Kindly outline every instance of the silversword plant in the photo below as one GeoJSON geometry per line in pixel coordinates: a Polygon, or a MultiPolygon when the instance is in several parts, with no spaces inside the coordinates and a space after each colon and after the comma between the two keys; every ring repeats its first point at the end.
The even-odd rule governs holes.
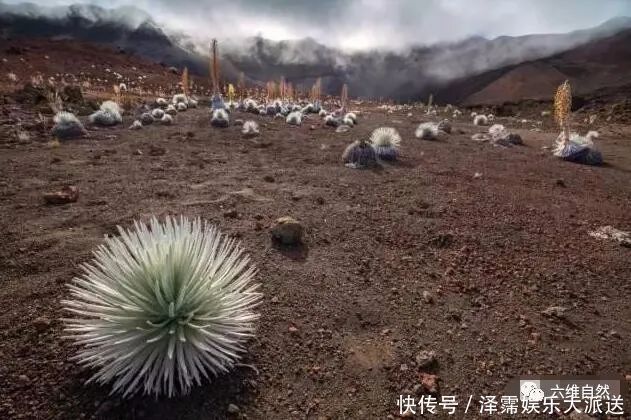
{"type": "Polygon", "coordinates": [[[154,217],[148,226],[136,221],[132,230],[119,228],[120,236],[108,238],[95,252],[95,260],[82,266],[84,273],[70,284],[70,298],[61,303],[74,317],[65,320],[67,333],[80,348],[75,358],[81,364],[97,371],[87,382],[113,383],[113,392],[129,396],[141,391],[145,394],[171,396],[188,393],[193,386],[200,385],[203,379],[229,370],[239,358],[246,339],[252,335],[257,314],[253,310],[262,297],[253,281],[256,271],[249,258],[233,239],[228,239],[214,227],[198,219],[191,221],[184,217],[176,218],[167,217],[163,224],[154,217]]]}
{"type": "Polygon", "coordinates": [[[396,129],[389,127],[380,127],[373,131],[370,137],[370,143],[375,150],[378,157],[383,160],[396,160],[398,156],[401,142],[401,137],[396,129]]]}

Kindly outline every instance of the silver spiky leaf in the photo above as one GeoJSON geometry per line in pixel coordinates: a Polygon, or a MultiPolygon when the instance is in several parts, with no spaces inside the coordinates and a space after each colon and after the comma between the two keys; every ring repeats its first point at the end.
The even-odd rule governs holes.
{"type": "Polygon", "coordinates": [[[434,123],[428,122],[419,124],[419,125],[415,131],[415,137],[421,139],[430,140],[434,140],[438,138],[439,132],[438,125],[434,123]]]}
{"type": "Polygon", "coordinates": [[[350,144],[343,153],[342,159],[346,166],[356,169],[367,168],[377,166],[377,156],[375,150],[370,143],[362,140],[358,140],[350,144]]]}
{"type": "Polygon", "coordinates": [[[84,274],[69,285],[71,298],[61,303],[75,317],[65,320],[67,333],[80,348],[74,359],[82,365],[97,370],[88,382],[113,383],[112,392],[129,396],[141,391],[145,394],[170,396],[188,393],[193,386],[200,385],[203,379],[230,370],[244,348],[244,343],[254,332],[253,322],[259,317],[252,311],[262,298],[253,281],[256,270],[237,243],[221,234],[216,227],[197,219],[192,222],[182,216],[178,219],[169,217],[162,223],[154,217],[148,226],[135,221],[133,230],[119,229],[120,237],[110,237],[94,252],[95,258],[91,263],[83,265],[84,274]]]}
{"type": "Polygon", "coordinates": [[[61,111],[56,114],[53,119],[55,124],[52,130],[52,134],[62,140],[76,138],[84,136],[88,133],[87,132],[82,124],[76,116],[69,112],[61,111]]]}
{"type": "Polygon", "coordinates": [[[122,123],[121,109],[117,103],[113,101],[106,101],[101,104],[100,109],[95,112],[89,116],[89,122],[96,125],[105,126],[111,126],[116,125],[122,123]]]}
{"type": "Polygon", "coordinates": [[[162,109],[158,108],[156,108],[152,110],[150,115],[153,119],[157,119],[157,120],[161,119],[164,115],[165,113],[162,109]]]}
{"type": "Polygon", "coordinates": [[[252,120],[248,120],[243,123],[242,131],[242,135],[246,138],[250,138],[257,137],[260,133],[258,124],[254,121],[252,120]]]}
{"type": "Polygon", "coordinates": [[[370,142],[379,158],[385,160],[395,160],[397,159],[401,142],[401,137],[396,129],[389,127],[380,127],[373,131],[370,137],[370,142]]]}
{"type": "Polygon", "coordinates": [[[229,115],[226,110],[222,108],[212,110],[211,125],[214,127],[224,128],[229,126],[229,115]]]}
{"type": "Polygon", "coordinates": [[[301,125],[302,121],[302,113],[299,111],[294,111],[289,114],[286,118],[286,123],[292,125],[297,125],[297,126],[301,125]]]}

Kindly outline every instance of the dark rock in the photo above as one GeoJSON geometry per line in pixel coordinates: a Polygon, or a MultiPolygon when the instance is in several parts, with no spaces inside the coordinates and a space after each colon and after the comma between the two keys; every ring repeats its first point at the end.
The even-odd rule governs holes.
{"type": "Polygon", "coordinates": [[[284,217],[277,219],[276,224],[271,231],[272,239],[281,243],[284,245],[294,245],[302,242],[302,238],[304,231],[303,226],[296,220],[290,217],[284,217]]]}
{"type": "Polygon", "coordinates": [[[223,214],[224,217],[229,218],[236,218],[238,217],[238,213],[235,209],[232,209],[225,211],[223,214]]]}
{"type": "Polygon", "coordinates": [[[38,317],[33,321],[33,325],[38,333],[40,333],[44,332],[50,328],[51,324],[51,320],[45,317],[38,317]]]}
{"type": "Polygon", "coordinates": [[[71,203],[78,201],[79,191],[76,186],[67,186],[58,191],[44,194],[44,199],[47,204],[56,205],[71,203]]]}

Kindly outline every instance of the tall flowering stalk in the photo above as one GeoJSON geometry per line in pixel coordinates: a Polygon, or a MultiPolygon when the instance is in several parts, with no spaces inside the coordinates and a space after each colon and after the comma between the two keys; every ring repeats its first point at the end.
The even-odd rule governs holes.
{"type": "Polygon", "coordinates": [[[570,121],[572,101],[572,95],[570,83],[567,79],[565,82],[558,87],[554,99],[554,115],[555,119],[562,131],[562,137],[564,144],[570,141],[570,121]]]}

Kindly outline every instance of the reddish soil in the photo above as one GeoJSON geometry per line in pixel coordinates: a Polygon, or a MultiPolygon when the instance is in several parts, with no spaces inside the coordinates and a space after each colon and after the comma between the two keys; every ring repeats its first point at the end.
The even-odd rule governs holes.
{"type": "MultiPolygon", "coordinates": [[[[230,416],[257,419],[314,418],[382,418],[399,413],[395,403],[400,394],[412,393],[420,379],[414,356],[421,350],[436,351],[438,364],[430,371],[438,375],[442,395],[500,395],[509,378],[525,374],[631,374],[631,249],[590,237],[588,232],[605,224],[631,231],[631,130],[624,125],[603,129],[599,144],[608,165],[593,168],[560,161],[541,148],[554,140],[555,133],[520,130],[527,145],[506,149],[470,141],[471,134],[484,129],[462,122],[455,127],[465,131],[434,142],[414,139],[414,128],[426,118],[417,112],[411,117],[365,108],[356,127],[343,135],[322,126],[315,115],[297,129],[277,120],[254,116],[261,124],[261,138],[242,140],[238,127],[211,129],[206,108],[178,114],[172,127],[152,126],[130,132],[131,116],[120,128],[90,130],[90,138],[47,146],[48,137],[33,131],[31,139],[17,142],[7,126],[0,126],[0,282],[0,360],[0,418],[156,418],[210,419],[230,416]],[[82,384],[91,375],[72,362],[73,348],[63,337],[61,300],[68,295],[65,284],[80,272],[78,265],[91,259],[91,250],[119,225],[130,226],[133,220],[169,214],[206,218],[240,239],[260,269],[259,278],[265,295],[257,337],[250,342],[243,362],[256,368],[242,367],[176,400],[137,397],[127,401],[109,395],[109,388],[82,384]],[[401,162],[372,171],[344,168],[339,159],[346,145],[384,124],[398,128],[403,138],[401,162]],[[301,220],[307,231],[304,248],[283,251],[272,246],[269,229],[277,218],[288,215],[301,220]],[[44,205],[43,194],[70,184],[80,188],[78,202],[59,206],[44,205]],[[541,312],[552,305],[568,308],[565,320],[550,319],[541,312]],[[229,403],[239,406],[239,414],[228,414],[229,403]],[[431,304],[423,299],[424,290],[434,296],[431,304]]],[[[251,118],[238,112],[233,118],[251,118]]]]}
{"type": "MultiPolygon", "coordinates": [[[[125,83],[130,90],[141,88],[147,93],[161,90],[169,92],[181,79],[180,75],[176,74],[167,67],[128,53],[119,52],[107,47],[89,43],[67,40],[24,39],[14,40],[0,39],[0,88],[14,88],[31,81],[31,77],[41,75],[46,82],[52,76],[58,85],[62,80],[68,83],[77,83],[89,81],[93,89],[105,89],[112,94],[112,84],[125,83]],[[14,73],[18,79],[16,83],[7,79],[7,73],[14,73]],[[117,77],[113,72],[119,73],[121,77],[117,77]],[[141,81],[138,76],[144,77],[141,81]]],[[[196,86],[207,85],[209,79],[190,75],[196,86]]]]}

